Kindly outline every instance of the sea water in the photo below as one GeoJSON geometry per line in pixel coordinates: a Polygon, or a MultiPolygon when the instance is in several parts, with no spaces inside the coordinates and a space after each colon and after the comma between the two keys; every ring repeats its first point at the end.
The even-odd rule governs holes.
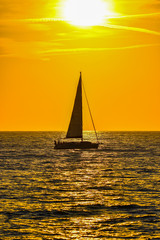
{"type": "MultiPolygon", "coordinates": [[[[160,239],[160,132],[99,132],[98,134],[101,144],[99,149],[85,150],[54,150],[54,141],[65,134],[58,132],[0,132],[0,181],[0,239],[6,240],[17,239],[41,240],[60,239],[154,239],[160,239]]],[[[85,132],[85,139],[94,139],[93,133],[85,132]]]]}

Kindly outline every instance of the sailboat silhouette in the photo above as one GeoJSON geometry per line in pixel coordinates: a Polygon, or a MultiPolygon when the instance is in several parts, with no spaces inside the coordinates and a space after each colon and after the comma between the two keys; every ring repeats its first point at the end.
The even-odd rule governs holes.
{"type": "Polygon", "coordinates": [[[80,71],[80,76],[79,80],[73,109],[71,117],[70,122],[66,136],[66,138],[82,139],[80,140],[82,141],[74,141],[70,142],[66,141],[64,142],[60,141],[56,142],[55,140],[55,149],[83,149],[98,148],[99,145],[98,140],[97,134],[93,120],[91,112],[86,94],[85,89],[84,90],[91,118],[92,122],[95,132],[97,140],[97,143],[95,143],[88,141],[84,141],[83,138],[83,130],[82,103],[82,75],[80,71]]]}

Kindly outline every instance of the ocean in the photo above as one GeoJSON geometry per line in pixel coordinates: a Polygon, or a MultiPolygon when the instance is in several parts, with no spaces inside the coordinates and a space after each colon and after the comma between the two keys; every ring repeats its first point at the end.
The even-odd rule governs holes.
{"type": "MultiPolygon", "coordinates": [[[[98,134],[101,144],[98,150],[54,150],[54,140],[64,136],[64,132],[0,132],[0,239],[5,240],[13,240],[26,239],[30,240],[85,239],[113,239],[117,240],[122,239],[141,239],[145,240],[154,239],[160,239],[160,132],[99,132],[98,134]]],[[[87,131],[85,134],[86,139],[94,139],[93,133],[87,131]]]]}

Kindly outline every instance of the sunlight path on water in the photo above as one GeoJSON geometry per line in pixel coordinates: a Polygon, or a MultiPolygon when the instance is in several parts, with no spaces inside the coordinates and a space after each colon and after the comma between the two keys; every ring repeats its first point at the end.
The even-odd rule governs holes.
{"type": "MultiPolygon", "coordinates": [[[[47,239],[145,239],[159,239],[160,235],[159,228],[160,218],[159,214],[160,174],[159,158],[160,154],[160,132],[102,132],[98,133],[102,143],[98,150],[54,150],[53,141],[64,135],[64,133],[54,132],[24,132],[6,133],[2,132],[0,136],[1,147],[0,152],[1,184],[0,213],[0,220],[1,226],[0,239],[8,240],[17,239],[34,239],[38,240],[47,239]]],[[[92,132],[85,132],[85,138],[94,139],[92,132]]]]}

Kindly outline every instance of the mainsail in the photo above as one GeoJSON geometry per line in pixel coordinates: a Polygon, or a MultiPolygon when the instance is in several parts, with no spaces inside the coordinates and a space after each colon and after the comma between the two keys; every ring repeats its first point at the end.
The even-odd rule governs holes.
{"type": "Polygon", "coordinates": [[[75,99],[74,105],[70,122],[68,130],[66,137],[67,138],[82,138],[82,85],[81,72],[80,75],[79,82],[78,84],[77,91],[75,99]]]}

